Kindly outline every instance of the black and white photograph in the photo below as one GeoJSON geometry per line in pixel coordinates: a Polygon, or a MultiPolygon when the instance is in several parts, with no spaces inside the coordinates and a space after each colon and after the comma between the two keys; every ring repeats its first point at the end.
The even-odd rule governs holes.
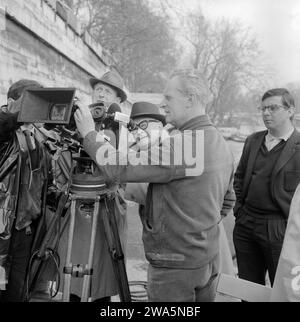
{"type": "Polygon", "coordinates": [[[201,318],[207,302],[223,303],[264,302],[300,302],[300,0],[0,0],[0,306],[4,308],[15,302],[56,303],[65,311],[65,303],[89,302],[82,310],[100,318],[201,318]]]}

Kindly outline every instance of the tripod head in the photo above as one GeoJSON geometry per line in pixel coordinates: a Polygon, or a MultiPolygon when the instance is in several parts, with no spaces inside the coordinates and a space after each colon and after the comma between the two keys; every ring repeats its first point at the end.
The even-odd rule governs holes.
{"type": "Polygon", "coordinates": [[[75,194],[84,195],[103,195],[108,192],[106,184],[103,176],[102,176],[100,171],[93,161],[83,149],[80,152],[73,155],[72,157],[75,162],[76,160],[76,165],[73,170],[71,174],[70,192],[75,194]]]}

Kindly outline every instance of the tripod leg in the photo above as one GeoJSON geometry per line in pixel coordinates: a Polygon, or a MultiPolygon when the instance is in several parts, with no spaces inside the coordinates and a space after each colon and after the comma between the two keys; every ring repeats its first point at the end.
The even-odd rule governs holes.
{"type": "Polygon", "coordinates": [[[90,287],[90,283],[92,271],[93,259],[94,254],[95,242],[97,228],[99,212],[99,200],[100,199],[96,200],[94,204],[94,208],[92,224],[92,231],[90,241],[90,245],[88,259],[88,263],[86,266],[86,275],[84,275],[83,285],[82,289],[81,302],[87,302],[88,300],[88,292],[90,287]]]}
{"type": "MultiPolygon", "coordinates": [[[[49,226],[45,235],[38,250],[36,251],[36,255],[33,259],[32,265],[29,269],[27,278],[28,280],[28,288],[29,294],[33,291],[36,284],[39,278],[40,271],[46,256],[47,249],[50,244],[50,248],[53,249],[55,244],[55,240],[61,236],[62,232],[56,232],[55,230],[58,225],[58,223],[61,219],[62,213],[68,199],[68,195],[63,195],[60,199],[57,209],[54,215],[49,224],[49,226]],[[56,239],[55,234],[58,235],[56,239]]],[[[63,219],[63,229],[67,222],[68,218],[67,213],[63,219]]]]}
{"type": "Polygon", "coordinates": [[[117,257],[118,257],[116,261],[119,278],[120,282],[119,281],[120,287],[120,297],[122,302],[129,302],[131,301],[131,297],[128,280],[125,263],[124,260],[124,255],[122,249],[122,248],[119,237],[118,230],[115,217],[115,213],[112,216],[112,224],[114,228],[113,229],[117,246],[117,257]]]}
{"type": "Polygon", "coordinates": [[[67,225],[69,220],[68,211],[63,218],[54,218],[49,227],[50,227],[45,238],[39,252],[38,252],[36,257],[33,262],[32,267],[30,270],[30,275],[31,277],[29,285],[29,295],[34,289],[35,285],[39,279],[43,269],[44,269],[47,264],[47,261],[45,261],[48,246],[50,250],[55,250],[58,241],[62,235],[67,225]],[[60,227],[60,231],[55,233],[55,230],[58,225],[57,220],[62,220],[60,227]],[[52,234],[47,234],[49,233],[48,232],[52,234]]]}
{"type": "MultiPolygon", "coordinates": [[[[72,267],[71,260],[71,256],[73,239],[75,223],[75,213],[76,199],[72,199],[71,203],[70,218],[70,224],[68,238],[68,245],[67,252],[65,268],[70,268],[72,267]]],[[[65,272],[64,276],[63,297],[63,302],[69,302],[70,293],[71,279],[71,273],[65,272]]]]}
{"type": "Polygon", "coordinates": [[[126,270],[124,259],[124,254],[122,250],[116,219],[115,217],[114,204],[113,200],[108,200],[104,199],[105,209],[102,216],[105,230],[106,239],[111,257],[116,278],[118,281],[120,300],[123,302],[131,302],[131,297],[130,292],[126,270]]]}

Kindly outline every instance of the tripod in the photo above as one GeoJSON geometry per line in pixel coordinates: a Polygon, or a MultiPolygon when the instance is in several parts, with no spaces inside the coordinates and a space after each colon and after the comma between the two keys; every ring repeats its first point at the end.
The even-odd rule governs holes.
{"type": "Polygon", "coordinates": [[[72,174],[68,192],[61,197],[54,217],[41,244],[40,248],[36,251],[36,255],[29,273],[30,277],[29,290],[33,290],[36,283],[41,272],[42,261],[46,258],[52,248],[57,243],[57,239],[63,233],[69,221],[68,242],[66,260],[63,272],[64,277],[63,294],[62,300],[67,303],[70,299],[70,290],[72,278],[83,278],[81,297],[82,302],[88,301],[91,284],[91,280],[93,273],[93,262],[97,227],[100,214],[103,223],[105,235],[105,239],[113,265],[114,274],[118,284],[120,300],[123,302],[130,302],[131,298],[130,293],[124,260],[124,256],[121,245],[114,208],[114,197],[108,190],[102,176],[95,176],[93,161],[88,157],[83,155],[83,150],[80,155],[72,158],[78,162],[72,174]],[[72,264],[71,259],[74,233],[77,210],[83,206],[89,209],[92,219],[90,239],[90,246],[88,252],[88,259],[87,263],[72,264]],[[63,210],[69,198],[71,200],[70,211],[62,217],[63,210]],[[60,227],[55,235],[56,226],[60,227]]]}

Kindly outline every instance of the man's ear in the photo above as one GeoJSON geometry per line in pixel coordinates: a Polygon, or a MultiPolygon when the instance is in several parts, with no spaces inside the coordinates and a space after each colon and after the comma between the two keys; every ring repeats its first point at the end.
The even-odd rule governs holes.
{"type": "Polygon", "coordinates": [[[12,98],[8,98],[7,101],[7,106],[9,107],[14,101],[14,99],[12,98]]]}
{"type": "Polygon", "coordinates": [[[12,99],[8,99],[8,112],[13,113],[19,112],[21,108],[21,106],[22,96],[16,100],[12,99]]]}
{"type": "Polygon", "coordinates": [[[291,106],[288,110],[290,117],[292,117],[295,113],[295,107],[291,106]]]}
{"type": "Polygon", "coordinates": [[[186,99],[187,104],[186,105],[187,108],[191,108],[193,107],[195,102],[194,101],[194,97],[193,95],[189,95],[186,99]]]}
{"type": "Polygon", "coordinates": [[[11,113],[14,113],[15,111],[15,100],[12,98],[8,98],[7,103],[7,111],[11,113]]]}

